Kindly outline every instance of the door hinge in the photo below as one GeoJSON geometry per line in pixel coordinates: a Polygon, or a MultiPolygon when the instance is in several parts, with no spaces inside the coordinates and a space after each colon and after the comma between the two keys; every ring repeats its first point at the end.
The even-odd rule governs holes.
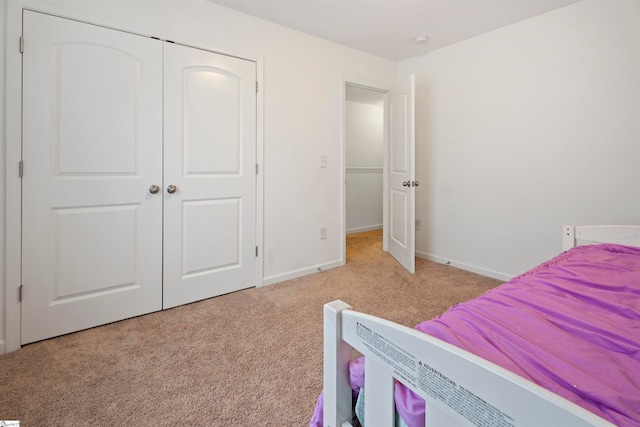
{"type": "Polygon", "coordinates": [[[259,165],[260,164],[256,163],[256,175],[260,174],[259,173],[259,165]]]}
{"type": "Polygon", "coordinates": [[[258,252],[259,254],[258,247],[257,245],[255,249],[256,249],[256,257],[258,257],[258,252]]]}
{"type": "Polygon", "coordinates": [[[23,161],[19,161],[19,168],[18,166],[19,177],[22,178],[24,173],[24,165],[23,161]]]}
{"type": "Polygon", "coordinates": [[[259,92],[259,83],[260,82],[256,81],[256,92],[259,92]]]}
{"type": "Polygon", "coordinates": [[[22,283],[19,287],[18,292],[18,296],[19,302],[22,302],[23,294],[23,287],[22,283]]]}
{"type": "Polygon", "coordinates": [[[20,53],[24,53],[24,37],[22,36],[20,36],[19,41],[19,49],[20,53]]]}

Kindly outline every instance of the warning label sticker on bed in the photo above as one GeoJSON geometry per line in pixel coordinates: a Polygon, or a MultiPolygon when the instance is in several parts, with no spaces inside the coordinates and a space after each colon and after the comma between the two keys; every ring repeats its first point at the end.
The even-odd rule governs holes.
{"type": "Polygon", "coordinates": [[[423,390],[433,397],[443,402],[448,406],[472,422],[477,426],[482,427],[511,427],[516,425],[514,419],[455,382],[427,364],[419,360],[418,365],[419,388],[423,390]]]}
{"type": "Polygon", "coordinates": [[[459,385],[453,380],[427,364],[375,331],[358,322],[356,326],[356,334],[370,351],[388,364],[393,367],[394,375],[405,384],[422,390],[435,399],[439,400],[464,417],[479,427],[515,427],[515,420],[511,417],[470,391],[459,385]]]}
{"type": "Polygon", "coordinates": [[[417,386],[416,365],[416,358],[412,355],[390,341],[383,336],[361,324],[357,322],[356,329],[356,335],[361,338],[369,350],[394,368],[394,373],[401,381],[413,386],[417,386]]]}

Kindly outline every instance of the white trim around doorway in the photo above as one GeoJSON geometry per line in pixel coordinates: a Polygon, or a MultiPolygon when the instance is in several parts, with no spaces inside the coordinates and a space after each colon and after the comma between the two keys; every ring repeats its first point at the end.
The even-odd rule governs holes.
{"type": "Polygon", "coordinates": [[[382,226],[383,232],[383,251],[387,251],[388,243],[388,238],[384,231],[388,229],[388,216],[387,212],[388,200],[387,190],[388,184],[388,155],[389,131],[389,114],[388,93],[390,88],[386,85],[355,78],[351,78],[347,76],[343,76],[341,83],[341,100],[340,104],[341,108],[340,130],[341,140],[340,176],[341,188],[341,232],[342,240],[341,251],[342,265],[346,265],[346,236],[347,232],[346,227],[346,85],[353,86],[382,93],[384,93],[383,104],[383,171],[383,222],[382,226]]]}

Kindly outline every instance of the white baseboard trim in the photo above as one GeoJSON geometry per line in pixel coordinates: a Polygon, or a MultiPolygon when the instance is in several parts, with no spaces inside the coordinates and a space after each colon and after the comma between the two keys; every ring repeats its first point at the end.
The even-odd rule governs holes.
{"type": "Polygon", "coordinates": [[[416,251],[416,256],[427,260],[455,267],[460,269],[478,274],[500,280],[501,280],[506,282],[515,276],[502,272],[500,272],[454,260],[445,258],[424,252],[416,251]]]}
{"type": "Polygon", "coordinates": [[[304,276],[311,274],[320,272],[342,266],[343,264],[342,259],[337,260],[308,267],[281,274],[271,276],[267,277],[264,277],[262,285],[263,286],[274,284],[304,276]]]}
{"type": "Polygon", "coordinates": [[[347,228],[346,233],[347,235],[352,234],[369,231],[381,229],[383,228],[383,224],[376,224],[370,226],[360,227],[348,229],[347,228]]]}

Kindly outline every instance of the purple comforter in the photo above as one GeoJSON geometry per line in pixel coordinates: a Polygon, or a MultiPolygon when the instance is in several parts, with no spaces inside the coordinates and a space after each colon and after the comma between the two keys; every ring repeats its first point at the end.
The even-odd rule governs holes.
{"type": "MultiPolygon", "coordinates": [[[[416,329],[464,349],[505,368],[565,398],[619,426],[640,426],[640,248],[604,244],[577,247],[561,254],[549,261],[470,301],[455,306],[439,317],[417,325],[416,329]]],[[[409,427],[424,426],[424,402],[400,384],[396,384],[396,408],[409,427]]],[[[364,382],[363,359],[350,364],[352,387],[356,393],[364,382]]],[[[322,395],[310,424],[314,427],[322,425],[322,395]]]]}

